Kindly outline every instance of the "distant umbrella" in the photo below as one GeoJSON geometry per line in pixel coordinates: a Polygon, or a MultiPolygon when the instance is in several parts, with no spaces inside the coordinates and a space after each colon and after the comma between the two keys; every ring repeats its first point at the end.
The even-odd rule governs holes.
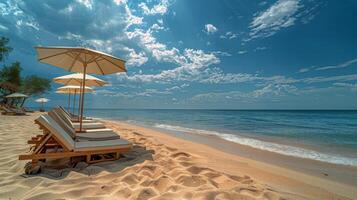
{"type": "MultiPolygon", "coordinates": [[[[70,102],[71,94],[73,94],[73,101],[72,112],[74,115],[75,108],[76,94],[81,92],[81,88],[80,86],[68,85],[67,86],[59,87],[56,91],[56,93],[64,94],[68,94],[68,108],[67,108],[70,113],[70,102]]],[[[93,92],[93,89],[89,87],[85,87],[85,88],[84,92],[86,93],[93,92]]]]}
{"type": "MultiPolygon", "coordinates": [[[[67,85],[78,86],[82,86],[83,78],[83,74],[79,73],[73,73],[75,74],[71,74],[54,78],[53,81],[56,83],[67,85]]],[[[87,86],[92,86],[90,87],[97,86],[102,86],[106,84],[107,82],[96,77],[90,75],[86,75],[86,79],[85,84],[87,86]]],[[[81,99],[79,99],[78,104],[79,104],[78,108],[79,108],[78,112],[78,116],[80,115],[81,101],[81,99]]],[[[81,89],[77,90],[75,90],[76,92],[74,95],[74,97],[76,97],[76,93],[81,94],[81,89]]],[[[73,109],[73,113],[74,115],[74,111],[73,109]]]]}
{"type": "Polygon", "coordinates": [[[6,96],[6,98],[27,98],[28,96],[24,94],[20,93],[13,93],[11,94],[6,96]]]}
{"type": "MultiPolygon", "coordinates": [[[[82,85],[83,79],[83,74],[81,73],[73,73],[75,74],[71,74],[54,78],[53,79],[54,82],[57,83],[65,85],[80,86],[82,85]]],[[[90,75],[86,75],[86,78],[85,85],[90,87],[97,86],[102,86],[106,84],[107,82],[96,77],[90,75]]]]}
{"type": "MultiPolygon", "coordinates": [[[[86,74],[101,74],[101,75],[117,73],[122,72],[126,72],[125,61],[105,53],[90,49],[86,48],[78,47],[36,47],[38,55],[38,60],[41,62],[53,65],[64,69],[68,71],[74,72],[83,73],[82,90],[84,90],[84,86],[90,86],[86,84],[86,74]]],[[[83,108],[84,96],[84,91],[81,94],[81,101],[80,124],[80,131],[82,131],[83,108]]]]}
{"type": "Polygon", "coordinates": [[[11,99],[9,104],[12,105],[14,105],[22,107],[25,101],[28,96],[24,94],[20,93],[13,93],[4,97],[7,97],[5,98],[11,99]]]}
{"type": "Polygon", "coordinates": [[[41,103],[41,110],[39,111],[44,111],[44,103],[46,103],[51,100],[47,99],[48,98],[38,98],[40,99],[36,99],[35,102],[41,103]]]}

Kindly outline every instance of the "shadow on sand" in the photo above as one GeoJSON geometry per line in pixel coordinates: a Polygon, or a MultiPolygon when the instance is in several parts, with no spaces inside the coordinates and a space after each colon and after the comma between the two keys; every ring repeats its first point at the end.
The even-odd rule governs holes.
{"type": "Polygon", "coordinates": [[[111,172],[112,173],[116,173],[121,171],[128,167],[133,166],[137,164],[142,163],[147,160],[153,160],[153,154],[155,154],[154,150],[148,150],[144,147],[139,145],[134,145],[132,150],[129,152],[121,154],[121,158],[119,160],[103,162],[99,163],[92,164],[88,164],[82,161],[77,162],[77,161],[73,159],[71,163],[69,159],[58,159],[45,162],[47,163],[40,162],[41,169],[40,173],[34,175],[30,175],[22,174],[21,176],[26,178],[39,176],[51,179],[58,180],[66,178],[70,172],[75,172],[90,176],[98,174],[103,171],[111,172]]]}

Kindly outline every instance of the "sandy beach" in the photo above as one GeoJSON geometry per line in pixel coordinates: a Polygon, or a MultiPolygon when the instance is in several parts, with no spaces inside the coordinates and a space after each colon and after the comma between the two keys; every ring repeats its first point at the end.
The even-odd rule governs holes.
{"type": "MultiPolygon", "coordinates": [[[[66,166],[66,160],[48,162],[39,175],[24,175],[25,161],[18,161],[18,155],[28,152],[29,148],[26,142],[31,136],[42,133],[32,121],[41,114],[35,113],[27,116],[0,116],[0,199],[141,199],[280,199],[357,199],[357,190],[356,183],[353,179],[344,181],[338,178],[318,176],[312,172],[311,173],[290,169],[288,165],[277,166],[269,162],[254,160],[254,156],[249,158],[218,150],[209,145],[197,143],[179,138],[154,130],[120,122],[104,121],[107,127],[114,129],[122,137],[134,143],[134,150],[115,161],[89,165],[80,162],[75,166],[66,166]]],[[[356,168],[347,168],[346,174],[355,172],[356,168]]],[[[254,151],[246,150],[254,155],[254,151]]]]}

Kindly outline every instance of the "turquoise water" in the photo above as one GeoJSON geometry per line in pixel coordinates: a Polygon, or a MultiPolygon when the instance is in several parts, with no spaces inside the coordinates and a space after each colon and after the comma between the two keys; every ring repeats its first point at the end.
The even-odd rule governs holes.
{"type": "Polygon", "coordinates": [[[246,110],[136,110],[114,109],[86,109],[87,115],[103,118],[125,121],[131,123],[153,127],[163,130],[204,135],[214,135],[226,140],[260,149],[274,152],[286,155],[305,158],[338,164],[357,166],[357,111],[268,111],[246,110]]]}

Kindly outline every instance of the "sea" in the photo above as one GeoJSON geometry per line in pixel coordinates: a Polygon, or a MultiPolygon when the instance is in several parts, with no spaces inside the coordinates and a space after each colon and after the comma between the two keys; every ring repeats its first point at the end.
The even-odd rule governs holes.
{"type": "Polygon", "coordinates": [[[353,166],[357,166],[357,111],[350,110],[195,110],[173,109],[86,109],[86,115],[105,119],[116,120],[161,130],[162,132],[194,134],[205,136],[215,136],[228,141],[252,147],[258,149],[285,155],[315,160],[329,163],[353,166]]]}

